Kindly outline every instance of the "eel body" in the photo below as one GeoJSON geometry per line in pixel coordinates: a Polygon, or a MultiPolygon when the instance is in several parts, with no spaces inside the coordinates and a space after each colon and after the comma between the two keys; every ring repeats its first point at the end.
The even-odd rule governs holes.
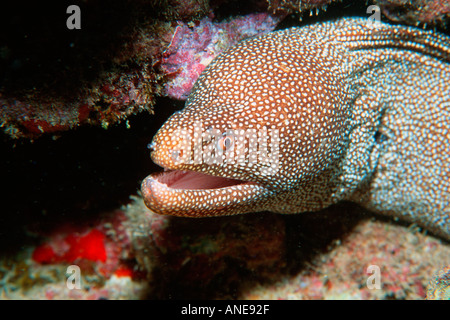
{"type": "Polygon", "coordinates": [[[172,115],[155,136],[151,144],[153,161],[166,169],[163,173],[150,175],[142,183],[142,192],[147,206],[155,212],[179,216],[200,217],[237,214],[262,211],[293,213],[316,211],[343,200],[350,200],[376,212],[393,216],[415,223],[446,239],[450,239],[450,37],[431,31],[373,22],[362,18],[346,18],[338,20],[278,31],[243,41],[214,59],[197,80],[184,109],[172,115]]]}

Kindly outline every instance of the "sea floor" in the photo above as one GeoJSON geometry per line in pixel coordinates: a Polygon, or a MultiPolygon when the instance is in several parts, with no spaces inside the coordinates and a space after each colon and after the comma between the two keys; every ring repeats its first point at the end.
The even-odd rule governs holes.
{"type": "MultiPolygon", "coordinates": [[[[362,212],[362,208],[343,203],[324,212],[290,216],[267,213],[208,219],[182,219],[157,215],[148,210],[139,196],[133,196],[131,203],[119,210],[103,214],[90,223],[70,224],[56,228],[49,232],[33,235],[39,242],[24,247],[18,252],[0,257],[0,299],[193,299],[197,298],[234,299],[426,299],[428,286],[439,270],[450,264],[450,244],[422,231],[417,227],[404,225],[362,212]]],[[[432,286],[429,296],[442,297],[448,287],[432,286]]]]}

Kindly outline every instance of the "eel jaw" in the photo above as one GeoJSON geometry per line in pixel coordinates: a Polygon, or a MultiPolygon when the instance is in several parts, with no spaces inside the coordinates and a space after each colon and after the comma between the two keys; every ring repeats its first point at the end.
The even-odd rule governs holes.
{"type": "Polygon", "coordinates": [[[145,203],[148,208],[157,213],[177,216],[190,217],[197,217],[220,216],[238,214],[262,210],[261,203],[266,197],[269,190],[257,183],[209,175],[195,171],[166,170],[164,172],[150,175],[145,178],[142,183],[141,188],[145,203]]]}

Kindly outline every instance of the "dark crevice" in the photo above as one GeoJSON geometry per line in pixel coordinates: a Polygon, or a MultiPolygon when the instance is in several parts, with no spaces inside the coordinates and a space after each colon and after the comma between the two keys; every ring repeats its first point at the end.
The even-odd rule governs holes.
{"type": "Polygon", "coordinates": [[[183,103],[161,98],[157,100],[158,108],[155,115],[144,113],[129,118],[130,129],[123,123],[112,127],[107,130],[97,127],[84,127],[65,133],[59,138],[55,139],[50,136],[43,137],[32,143],[24,140],[11,140],[2,133],[0,147],[0,164],[4,189],[2,196],[3,212],[0,216],[0,242],[20,246],[24,225],[36,224],[54,226],[63,221],[76,221],[86,219],[101,212],[117,208],[129,201],[129,195],[137,193],[142,179],[149,174],[160,169],[152,163],[147,146],[158,129],[169,115],[182,107],[183,103]]]}

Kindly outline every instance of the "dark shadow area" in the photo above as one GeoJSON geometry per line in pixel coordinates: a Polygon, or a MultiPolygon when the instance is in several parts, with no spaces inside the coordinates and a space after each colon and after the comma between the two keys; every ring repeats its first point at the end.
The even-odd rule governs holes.
{"type": "Polygon", "coordinates": [[[153,12],[149,6],[147,12],[141,2],[124,0],[118,1],[95,0],[91,1],[23,1],[3,2],[0,6],[0,92],[7,97],[31,98],[45,101],[50,98],[57,98],[63,101],[69,101],[91,87],[88,83],[94,83],[102,74],[113,66],[113,60],[123,54],[125,44],[131,40],[136,25],[145,19],[151,20],[153,12]],[[65,12],[70,5],[78,5],[81,11],[81,30],[71,30],[67,28],[66,21],[71,15],[65,12]]]}
{"type": "Polygon", "coordinates": [[[61,222],[76,222],[91,218],[100,212],[118,208],[129,201],[129,196],[137,192],[144,177],[160,168],[152,163],[147,146],[156,132],[169,115],[183,106],[183,102],[176,102],[169,99],[159,99],[155,115],[144,113],[129,118],[129,130],[124,123],[105,130],[101,128],[85,127],[65,133],[59,138],[55,139],[51,136],[45,136],[32,143],[22,140],[11,140],[2,134],[0,146],[0,164],[3,187],[2,197],[3,211],[0,217],[0,242],[9,246],[0,246],[1,250],[15,250],[24,243],[24,226],[42,229],[55,227],[61,222]]]}
{"type": "Polygon", "coordinates": [[[307,25],[312,24],[318,22],[337,19],[346,16],[356,16],[363,17],[367,16],[366,10],[368,5],[363,1],[347,0],[339,1],[333,2],[327,5],[327,9],[325,10],[322,9],[318,11],[314,10],[312,12],[307,11],[300,15],[296,13],[288,16],[280,23],[277,26],[276,30],[281,30],[287,28],[294,27],[302,25],[307,25]],[[317,11],[320,14],[316,14],[317,11]]]}
{"type": "MultiPolygon", "coordinates": [[[[251,292],[256,287],[273,285],[277,283],[284,283],[290,278],[302,273],[315,272],[324,262],[328,254],[341,244],[350,236],[357,225],[369,219],[379,220],[387,224],[394,224],[408,228],[412,227],[411,223],[404,221],[394,221],[391,217],[374,214],[353,203],[343,202],[318,212],[287,215],[267,213],[255,213],[238,216],[201,219],[177,218],[170,219],[164,251],[156,254],[153,269],[149,277],[151,285],[143,299],[242,299],[244,292],[251,292]],[[200,254],[195,250],[200,246],[221,244],[216,253],[200,254]],[[221,241],[220,237],[226,237],[226,241],[221,241]],[[263,229],[257,226],[264,223],[263,229]]],[[[414,226],[418,232],[426,232],[414,226]]],[[[445,239],[437,238],[446,243],[445,239]]]]}
{"type": "Polygon", "coordinates": [[[349,203],[342,203],[319,212],[290,215],[280,215],[269,213],[256,213],[239,216],[202,219],[189,219],[177,218],[171,219],[168,234],[173,235],[168,241],[174,244],[166,244],[167,248],[173,247],[172,254],[169,249],[155,261],[155,266],[151,276],[151,290],[145,298],[150,299],[240,299],[241,293],[261,284],[271,284],[306,270],[310,270],[318,263],[317,259],[330,251],[341,241],[345,239],[359,222],[372,216],[356,205],[349,203]],[[195,248],[199,241],[203,243],[223,244],[217,253],[222,256],[196,254],[194,250],[180,251],[180,247],[195,248]],[[223,243],[217,238],[225,235],[227,239],[223,243]],[[183,237],[183,241],[177,242],[176,237],[183,237]],[[264,228],[257,227],[259,223],[265,224],[264,228]]]}
{"type": "Polygon", "coordinates": [[[229,1],[221,0],[211,0],[210,5],[213,10],[214,14],[214,18],[217,22],[228,18],[231,16],[241,15],[245,15],[257,12],[267,12],[267,2],[263,1],[255,0],[248,0],[244,1],[238,0],[227,0],[229,1]]]}
{"type": "MultiPolygon", "coordinates": [[[[343,17],[367,17],[371,16],[371,13],[367,13],[368,6],[373,4],[374,1],[343,0],[341,1],[335,1],[327,5],[326,10],[320,9],[318,15],[314,9],[312,12],[306,11],[302,15],[295,13],[288,16],[281,22],[277,26],[277,30],[304,25],[312,24],[318,22],[337,19],[343,17]]],[[[450,35],[450,30],[449,25],[446,29],[443,25],[439,24],[431,28],[429,27],[426,29],[434,29],[445,34],[450,35]]],[[[382,22],[388,23],[393,25],[402,23],[393,21],[382,13],[380,18],[382,22]]],[[[405,7],[400,6],[401,1],[398,1],[396,8],[401,8],[400,11],[397,11],[397,15],[402,15],[402,11],[406,10],[405,7]]],[[[412,26],[418,21],[409,21],[412,26]]],[[[408,6],[408,3],[403,5],[408,6]]]]}
{"type": "MultiPolygon", "coordinates": [[[[86,90],[105,72],[113,68],[115,59],[122,60],[127,53],[126,46],[134,37],[139,26],[159,17],[161,2],[124,0],[116,1],[99,0],[87,1],[41,1],[19,0],[0,4],[0,92],[6,97],[26,99],[31,98],[46,101],[56,97],[62,101],[69,101],[86,90]],[[82,13],[82,30],[69,30],[65,24],[69,16],[66,12],[68,5],[78,5],[82,13]]],[[[300,19],[300,14],[292,14],[279,24],[277,29],[313,23],[319,21],[334,19],[343,16],[367,16],[367,4],[363,1],[348,0],[341,2],[334,2],[328,5],[326,11],[320,9],[320,14],[305,12],[300,19]]],[[[238,14],[242,15],[257,11],[263,11],[267,8],[262,1],[210,1],[217,20],[225,19],[238,14]]],[[[125,70],[136,67],[128,65],[125,70]]],[[[382,21],[389,21],[384,16],[382,21]]]]}

